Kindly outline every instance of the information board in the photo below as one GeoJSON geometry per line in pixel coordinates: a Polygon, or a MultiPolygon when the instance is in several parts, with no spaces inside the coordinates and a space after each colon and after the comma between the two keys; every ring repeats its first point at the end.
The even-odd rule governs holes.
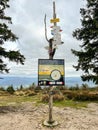
{"type": "Polygon", "coordinates": [[[65,75],[64,71],[65,73],[64,68],[64,60],[62,59],[52,59],[54,60],[46,59],[39,59],[38,62],[38,85],[43,86],[48,86],[46,85],[50,86],[48,85],[53,86],[58,86],[63,85],[65,84],[65,80],[64,73],[65,75]]]}

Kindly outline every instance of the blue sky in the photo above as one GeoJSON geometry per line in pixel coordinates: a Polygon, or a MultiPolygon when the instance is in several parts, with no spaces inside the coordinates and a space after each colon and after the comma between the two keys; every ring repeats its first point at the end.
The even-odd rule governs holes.
{"type": "MultiPolygon", "coordinates": [[[[13,42],[15,43],[8,42],[3,46],[5,46],[7,50],[20,50],[20,51],[26,58],[25,64],[24,66],[15,64],[10,62],[6,60],[5,61],[10,69],[10,73],[6,75],[25,76],[37,76],[38,66],[38,59],[48,59],[48,52],[45,48],[45,46],[48,46],[48,43],[45,38],[44,31],[44,19],[45,13],[47,16],[47,22],[48,38],[52,38],[51,32],[51,28],[49,27],[53,25],[50,22],[50,20],[53,16],[53,0],[28,0],[30,1],[24,0],[10,0],[10,8],[6,11],[7,15],[11,16],[13,24],[9,26],[13,31],[19,38],[19,41],[13,42]]],[[[77,41],[76,39],[72,37],[72,33],[76,28],[80,28],[81,24],[80,19],[81,19],[80,12],[80,8],[84,8],[86,4],[86,0],[55,0],[57,17],[60,18],[60,23],[59,21],[58,26],[60,26],[63,31],[61,33],[62,41],[64,41],[64,45],[59,45],[55,55],[54,58],[57,59],[65,59],[65,75],[66,77],[73,76],[79,76],[83,73],[81,71],[77,72],[75,70],[72,66],[77,64],[77,58],[71,53],[71,49],[79,49],[79,45],[81,44],[81,41],[77,41]]]]}

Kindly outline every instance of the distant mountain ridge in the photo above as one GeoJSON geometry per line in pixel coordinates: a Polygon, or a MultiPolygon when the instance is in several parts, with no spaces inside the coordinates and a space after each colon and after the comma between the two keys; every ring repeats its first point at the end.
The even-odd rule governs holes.
{"type": "MultiPolygon", "coordinates": [[[[35,83],[37,86],[38,81],[37,77],[21,77],[9,76],[11,77],[7,76],[3,76],[1,77],[0,78],[0,87],[8,87],[9,85],[13,85],[14,87],[15,88],[20,87],[18,86],[23,85],[25,87],[26,87],[32,84],[33,83],[35,83]]],[[[77,83],[79,86],[86,83],[87,84],[91,87],[95,85],[91,82],[83,82],[80,77],[65,77],[65,84],[68,86],[75,86],[77,83]]]]}

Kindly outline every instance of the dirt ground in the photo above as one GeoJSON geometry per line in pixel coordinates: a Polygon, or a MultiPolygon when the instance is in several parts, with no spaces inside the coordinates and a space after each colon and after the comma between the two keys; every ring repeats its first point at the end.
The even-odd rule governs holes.
{"type": "Polygon", "coordinates": [[[32,105],[34,104],[29,102],[27,103],[22,103],[21,106],[14,106],[14,103],[10,104],[8,105],[10,106],[3,107],[5,106],[0,107],[0,130],[98,130],[98,104],[96,103],[90,103],[87,108],[78,109],[66,107],[64,108],[53,107],[53,119],[59,122],[59,125],[53,128],[47,127],[42,125],[42,123],[44,120],[48,120],[48,106],[46,105],[42,105],[38,106],[32,105]]]}

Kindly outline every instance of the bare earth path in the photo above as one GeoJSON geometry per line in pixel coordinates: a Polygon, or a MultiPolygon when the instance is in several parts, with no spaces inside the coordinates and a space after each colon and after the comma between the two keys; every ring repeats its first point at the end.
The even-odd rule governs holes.
{"type": "Polygon", "coordinates": [[[33,103],[31,103],[27,102],[29,103],[24,103],[20,106],[14,107],[15,106],[0,107],[0,130],[98,130],[98,105],[97,103],[93,103],[89,104],[87,108],[77,109],[67,107],[63,108],[53,107],[53,119],[58,121],[59,123],[59,125],[53,128],[48,128],[42,125],[42,122],[47,119],[48,119],[48,107],[47,105],[43,105],[37,106],[33,105],[33,103]]]}

